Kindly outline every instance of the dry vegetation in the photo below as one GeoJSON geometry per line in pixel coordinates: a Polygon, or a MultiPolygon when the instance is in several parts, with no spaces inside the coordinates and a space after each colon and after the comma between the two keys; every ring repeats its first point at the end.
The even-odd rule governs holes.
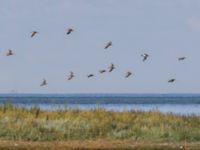
{"type": "Polygon", "coordinates": [[[83,140],[85,141],[80,140],[60,141],[42,142],[22,141],[0,141],[0,149],[7,150],[69,150],[67,149],[74,150],[134,150],[179,150],[183,150],[187,149],[188,150],[199,150],[200,144],[200,143],[183,143],[185,142],[177,143],[154,143],[146,141],[138,142],[139,141],[129,140],[116,140],[101,139],[97,140],[83,140]]]}
{"type": "Polygon", "coordinates": [[[200,141],[200,116],[181,116],[170,114],[163,114],[157,111],[142,112],[138,111],[130,111],[116,112],[106,111],[100,107],[93,110],[89,110],[67,109],[51,111],[45,111],[38,108],[27,109],[14,107],[13,105],[7,104],[0,107],[0,140],[27,141],[61,141],[88,140],[96,140],[100,139],[117,140],[123,141],[124,140],[130,140],[135,142],[148,141],[152,143],[175,143],[187,141],[187,143],[198,142],[200,141]]]}

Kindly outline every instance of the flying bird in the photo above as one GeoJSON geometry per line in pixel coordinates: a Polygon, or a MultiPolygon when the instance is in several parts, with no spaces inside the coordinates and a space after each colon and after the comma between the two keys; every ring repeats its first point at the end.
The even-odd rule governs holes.
{"type": "Polygon", "coordinates": [[[48,84],[46,80],[47,79],[43,79],[43,80],[40,85],[41,86],[46,86],[48,84]]]}
{"type": "Polygon", "coordinates": [[[109,68],[109,72],[112,72],[115,68],[115,66],[112,62],[109,68]]]}
{"type": "Polygon", "coordinates": [[[37,31],[33,31],[31,35],[31,39],[32,38],[37,34],[39,33],[37,31]]]}
{"type": "Polygon", "coordinates": [[[112,46],[112,42],[110,42],[112,41],[108,42],[104,48],[105,49],[110,48],[108,47],[112,46]]]}
{"type": "Polygon", "coordinates": [[[68,75],[68,80],[70,80],[75,77],[74,73],[72,72],[71,71],[69,77],[68,75]]]}
{"type": "Polygon", "coordinates": [[[132,72],[129,71],[127,72],[125,77],[127,78],[132,75],[132,72]]]}
{"type": "Polygon", "coordinates": [[[66,32],[67,35],[71,34],[74,30],[75,29],[69,28],[67,30],[67,34],[66,32]]]}
{"type": "Polygon", "coordinates": [[[98,72],[102,74],[106,72],[106,70],[104,69],[102,70],[101,70],[98,72]]]}
{"type": "Polygon", "coordinates": [[[86,76],[89,78],[94,77],[94,74],[90,74],[86,76]]]}
{"type": "Polygon", "coordinates": [[[172,83],[175,82],[176,79],[172,79],[168,80],[168,83],[172,83]]]}
{"type": "Polygon", "coordinates": [[[13,51],[9,49],[7,53],[6,52],[6,56],[10,56],[14,55],[13,51]]]}
{"type": "Polygon", "coordinates": [[[187,58],[185,57],[179,57],[178,59],[179,61],[184,60],[187,58]]]}
{"type": "Polygon", "coordinates": [[[143,63],[149,56],[149,55],[145,53],[141,55],[143,58],[143,63]]]}

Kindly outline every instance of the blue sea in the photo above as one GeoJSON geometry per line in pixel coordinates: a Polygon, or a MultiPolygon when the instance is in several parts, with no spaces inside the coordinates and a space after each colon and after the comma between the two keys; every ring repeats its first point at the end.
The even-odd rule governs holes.
{"type": "Polygon", "coordinates": [[[196,115],[200,116],[200,94],[0,94],[0,105],[7,103],[11,103],[19,107],[25,107],[29,108],[34,107],[38,107],[42,109],[50,110],[57,109],[71,108],[88,109],[93,109],[99,107],[103,108],[109,111],[137,110],[145,111],[156,110],[160,111],[164,113],[172,113],[180,115],[196,115]]]}

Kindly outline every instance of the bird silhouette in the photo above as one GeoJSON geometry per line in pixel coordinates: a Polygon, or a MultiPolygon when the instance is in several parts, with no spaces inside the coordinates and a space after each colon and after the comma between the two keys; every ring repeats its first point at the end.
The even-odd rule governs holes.
{"type": "Polygon", "coordinates": [[[7,53],[6,52],[6,56],[10,56],[14,55],[13,51],[9,49],[7,53]]]}
{"type": "Polygon", "coordinates": [[[74,73],[72,72],[71,71],[69,77],[68,75],[68,80],[70,80],[75,77],[74,73]]]}
{"type": "Polygon", "coordinates": [[[75,29],[69,28],[67,30],[67,34],[66,32],[67,35],[71,34],[74,30],[75,29]]]}
{"type": "Polygon", "coordinates": [[[112,62],[109,68],[109,72],[111,72],[115,69],[116,69],[114,64],[112,62]]]}
{"type": "Polygon", "coordinates": [[[32,38],[37,34],[39,33],[37,31],[33,31],[31,35],[31,39],[32,38]]]}
{"type": "Polygon", "coordinates": [[[149,55],[145,53],[141,55],[143,58],[143,63],[146,59],[147,61],[147,59],[149,56],[149,55]]]}
{"type": "Polygon", "coordinates": [[[90,74],[86,76],[89,78],[94,77],[94,74],[90,74]]]}
{"type": "Polygon", "coordinates": [[[128,71],[125,76],[127,78],[132,75],[132,72],[128,71]]]}
{"type": "Polygon", "coordinates": [[[172,83],[175,82],[176,79],[172,79],[168,80],[168,83],[172,83]]]}
{"type": "Polygon", "coordinates": [[[48,84],[46,80],[47,79],[43,79],[43,80],[40,85],[41,86],[46,86],[48,84]]]}
{"type": "Polygon", "coordinates": [[[178,59],[179,61],[184,60],[187,58],[185,57],[179,57],[178,59]]]}
{"type": "Polygon", "coordinates": [[[102,74],[106,72],[106,70],[104,69],[102,70],[101,70],[98,72],[102,74]]]}
{"type": "Polygon", "coordinates": [[[104,49],[108,49],[111,45],[112,47],[112,42],[110,42],[112,41],[108,42],[104,48],[104,49]]]}

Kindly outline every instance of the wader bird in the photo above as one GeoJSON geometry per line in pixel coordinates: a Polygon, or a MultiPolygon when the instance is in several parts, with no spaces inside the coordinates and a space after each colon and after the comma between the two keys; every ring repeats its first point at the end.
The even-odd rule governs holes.
{"type": "Polygon", "coordinates": [[[109,68],[109,72],[112,72],[115,68],[114,64],[112,62],[111,65],[109,68]]]}
{"type": "Polygon", "coordinates": [[[112,41],[108,42],[104,48],[105,49],[110,48],[108,47],[112,46],[112,42],[110,42],[112,41]]]}
{"type": "Polygon", "coordinates": [[[46,80],[47,79],[43,79],[43,80],[40,85],[41,86],[46,86],[48,84],[46,80]]]}
{"type": "Polygon", "coordinates": [[[14,55],[12,50],[9,49],[7,53],[6,52],[6,56],[10,56],[14,55]]]}
{"type": "Polygon", "coordinates": [[[103,69],[104,70],[101,70],[98,72],[102,74],[106,72],[107,71],[103,69]]]}
{"type": "Polygon", "coordinates": [[[39,33],[37,31],[33,31],[31,35],[31,39],[32,38],[37,34],[39,33]]]}
{"type": "Polygon", "coordinates": [[[178,58],[179,61],[184,60],[187,58],[185,57],[182,57],[178,58]]]}
{"type": "Polygon", "coordinates": [[[129,71],[127,72],[125,77],[127,78],[132,75],[132,72],[129,71]]]}
{"type": "Polygon", "coordinates": [[[168,83],[172,83],[175,82],[176,79],[172,79],[168,80],[168,83]]]}
{"type": "Polygon", "coordinates": [[[70,28],[68,29],[67,30],[67,34],[66,32],[67,35],[71,34],[74,30],[75,29],[70,28]]]}
{"type": "Polygon", "coordinates": [[[149,55],[145,53],[141,55],[143,58],[143,63],[149,56],[149,55]]]}
{"type": "Polygon", "coordinates": [[[86,76],[89,78],[94,77],[94,74],[90,74],[86,76]]]}
{"type": "Polygon", "coordinates": [[[74,73],[72,72],[71,71],[69,77],[68,75],[68,80],[70,80],[75,77],[74,73]]]}

